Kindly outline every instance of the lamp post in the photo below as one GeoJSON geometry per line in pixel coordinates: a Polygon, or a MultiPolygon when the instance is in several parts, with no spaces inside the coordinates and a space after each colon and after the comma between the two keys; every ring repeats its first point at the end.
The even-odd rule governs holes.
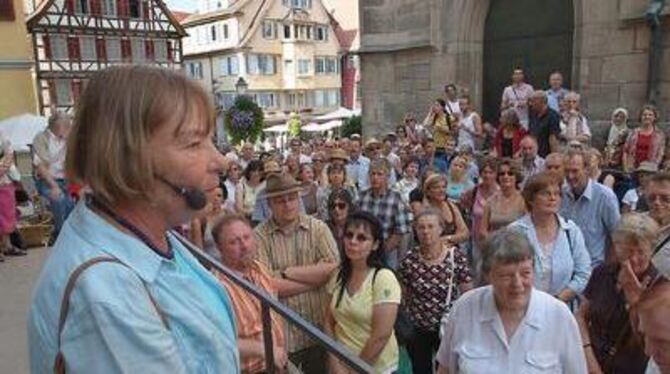
{"type": "Polygon", "coordinates": [[[236,91],[239,96],[241,96],[245,95],[248,88],[248,84],[243,77],[239,77],[239,78],[235,85],[236,91]]]}

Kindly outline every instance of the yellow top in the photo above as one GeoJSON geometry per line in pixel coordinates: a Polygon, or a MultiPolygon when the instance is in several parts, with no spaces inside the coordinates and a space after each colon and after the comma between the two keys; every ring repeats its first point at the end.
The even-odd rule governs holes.
{"type": "MultiPolygon", "coordinates": [[[[372,281],[375,269],[370,269],[368,275],[359,290],[352,295],[345,288],[340,303],[336,306],[340,291],[340,285],[337,281],[337,271],[328,284],[328,291],[332,296],[330,306],[331,312],[336,323],[334,332],[336,340],[346,346],[349,350],[358,355],[362,350],[371,335],[373,310],[374,306],[385,303],[400,304],[401,296],[401,288],[393,272],[387,269],[380,269],[372,281]]],[[[374,366],[375,373],[388,373],[397,369],[398,365],[399,353],[395,335],[393,332],[386,345],[379,356],[374,366]]]]}
{"type": "Polygon", "coordinates": [[[446,149],[448,142],[454,135],[455,130],[457,127],[457,119],[453,116],[450,115],[450,125],[447,121],[447,114],[442,113],[435,115],[431,114],[424,120],[424,126],[432,129],[434,142],[435,147],[446,149]]]}

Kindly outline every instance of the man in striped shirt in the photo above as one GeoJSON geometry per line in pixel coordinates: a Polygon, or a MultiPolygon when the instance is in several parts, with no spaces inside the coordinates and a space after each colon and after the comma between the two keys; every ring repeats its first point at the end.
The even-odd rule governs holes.
{"type": "MultiPolygon", "coordinates": [[[[255,229],[260,261],[274,273],[277,287],[287,296],[284,300],[287,305],[316,326],[322,327],[324,306],[329,302],[324,286],[339,263],[339,257],[336,243],[326,224],[319,220],[300,212],[300,184],[287,174],[272,176],[268,179],[264,196],[268,200],[273,216],[255,229]]],[[[289,359],[305,373],[317,373],[322,371],[326,358],[324,350],[292,325],[287,328],[289,359]]]]}

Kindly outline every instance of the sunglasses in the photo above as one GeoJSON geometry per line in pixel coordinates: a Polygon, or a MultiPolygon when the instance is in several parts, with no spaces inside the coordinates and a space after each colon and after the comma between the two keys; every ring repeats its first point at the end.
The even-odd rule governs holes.
{"type": "Polygon", "coordinates": [[[654,202],[657,200],[662,203],[665,204],[669,204],[670,202],[670,195],[662,194],[648,194],[646,198],[647,202],[650,203],[654,202]]]}
{"type": "Polygon", "coordinates": [[[346,232],[344,236],[347,240],[353,241],[354,239],[358,242],[364,242],[369,240],[373,239],[361,233],[358,234],[354,234],[353,232],[346,232]]]}
{"type": "Polygon", "coordinates": [[[345,203],[339,202],[341,203],[337,203],[333,204],[331,208],[333,209],[344,210],[347,208],[347,204],[345,203]]]}

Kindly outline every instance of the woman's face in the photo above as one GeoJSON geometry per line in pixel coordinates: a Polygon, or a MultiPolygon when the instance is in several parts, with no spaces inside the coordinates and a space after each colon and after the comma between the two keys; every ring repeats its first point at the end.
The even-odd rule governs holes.
{"type": "MultiPolygon", "coordinates": [[[[212,134],[201,131],[206,115],[194,115],[185,122],[175,137],[178,127],[177,123],[165,124],[157,129],[148,144],[149,152],[153,157],[154,169],[157,175],[176,185],[200,189],[207,195],[212,193],[219,185],[219,175],[223,173],[227,166],[227,159],[217,150],[212,141],[212,134]]],[[[196,214],[187,205],[184,199],[178,197],[172,189],[164,183],[158,183],[155,191],[156,205],[164,209],[168,223],[172,226],[189,220],[196,214]]]]}
{"type": "Polygon", "coordinates": [[[329,182],[332,186],[337,187],[342,187],[344,183],[345,178],[344,174],[344,170],[337,169],[333,169],[328,175],[329,182]]]}
{"type": "Polygon", "coordinates": [[[350,225],[345,229],[344,240],[344,251],[347,257],[353,262],[365,262],[370,254],[377,244],[373,239],[370,229],[365,225],[350,225]]]}
{"type": "Polygon", "coordinates": [[[537,192],[533,198],[532,203],[531,214],[554,214],[558,213],[561,201],[561,193],[560,189],[558,185],[551,185],[546,188],[537,192]]]}
{"type": "Polygon", "coordinates": [[[468,99],[462,98],[460,99],[459,100],[459,106],[462,112],[466,112],[470,110],[470,103],[468,99]]]}
{"type": "Polygon", "coordinates": [[[460,177],[464,175],[466,162],[465,161],[462,157],[458,157],[452,161],[450,169],[452,177],[453,176],[460,177]]]}
{"type": "Polygon", "coordinates": [[[564,100],[567,108],[567,110],[573,110],[575,111],[579,109],[579,101],[574,97],[569,97],[564,100]]]}
{"type": "Polygon", "coordinates": [[[647,109],[642,112],[641,117],[641,121],[642,125],[652,125],[654,124],[656,120],[656,116],[654,112],[654,111],[647,109]]]}
{"type": "Polygon", "coordinates": [[[406,136],[406,134],[404,126],[400,126],[396,128],[396,133],[399,138],[405,138],[406,136]]]}
{"type": "Polygon", "coordinates": [[[516,182],[516,177],[511,169],[509,165],[500,165],[498,172],[498,181],[500,185],[501,189],[506,190],[511,189],[515,189],[517,181],[516,182]]]}
{"type": "Polygon", "coordinates": [[[262,174],[261,170],[254,170],[249,173],[249,180],[252,182],[256,183],[260,181],[262,176],[262,174]]]}
{"type": "Polygon", "coordinates": [[[349,212],[349,208],[347,204],[344,200],[340,199],[336,199],[330,209],[331,215],[332,220],[337,223],[341,223],[345,221],[349,212]]]}
{"type": "Polygon", "coordinates": [[[236,182],[240,180],[241,171],[240,166],[236,164],[232,164],[228,171],[228,180],[229,178],[232,182],[236,182]]]}
{"type": "Polygon", "coordinates": [[[415,178],[418,174],[419,169],[419,165],[415,162],[411,162],[406,166],[405,171],[405,175],[410,178],[415,178]]]}
{"type": "Polygon", "coordinates": [[[213,211],[220,211],[223,203],[223,193],[222,188],[218,187],[214,189],[214,190],[207,194],[208,200],[210,204],[212,212],[213,211]]]}
{"type": "Polygon", "coordinates": [[[620,111],[613,116],[613,120],[614,124],[618,126],[624,123],[626,119],[626,117],[624,113],[620,111]]]}
{"type": "Polygon", "coordinates": [[[445,199],[447,183],[443,180],[439,181],[434,183],[426,189],[426,194],[429,199],[435,201],[442,201],[445,199]]]}
{"type": "Polygon", "coordinates": [[[650,263],[650,255],[653,251],[652,244],[646,241],[641,241],[617,241],[613,243],[616,248],[616,253],[621,254],[623,258],[618,258],[619,263],[628,260],[634,273],[639,277],[646,271],[650,263]]]}
{"type": "Polygon", "coordinates": [[[301,181],[304,183],[310,183],[314,181],[314,175],[313,171],[311,167],[303,166],[303,167],[300,174],[301,181]]]}
{"type": "Polygon", "coordinates": [[[299,166],[298,160],[296,157],[290,156],[286,159],[285,163],[287,167],[290,171],[297,171],[299,166]]]}
{"type": "Polygon", "coordinates": [[[419,218],[416,222],[415,226],[418,239],[421,246],[426,247],[430,247],[439,243],[440,241],[440,236],[443,230],[443,228],[440,223],[439,217],[436,215],[424,215],[419,218]]]}
{"type": "Polygon", "coordinates": [[[444,109],[440,102],[435,101],[432,107],[432,110],[433,114],[438,114],[443,113],[444,109]]]}
{"type": "Polygon", "coordinates": [[[487,186],[491,186],[496,184],[496,171],[491,168],[492,167],[486,166],[480,172],[480,176],[482,183],[483,184],[487,186]]]}
{"type": "Polygon", "coordinates": [[[499,310],[524,310],[528,305],[533,283],[533,263],[531,259],[519,262],[508,264],[495,264],[486,276],[492,286],[497,306],[499,310]]]}

